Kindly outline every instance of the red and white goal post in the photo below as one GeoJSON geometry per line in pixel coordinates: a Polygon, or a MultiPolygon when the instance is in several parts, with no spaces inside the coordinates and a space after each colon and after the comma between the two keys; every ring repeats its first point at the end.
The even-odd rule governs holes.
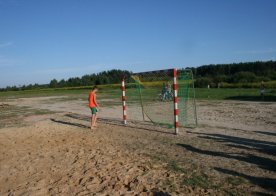
{"type": "MultiPolygon", "coordinates": [[[[147,100],[140,100],[141,105],[143,112],[143,116],[146,115],[151,121],[161,123],[169,123],[174,125],[175,134],[178,134],[179,130],[179,119],[178,114],[179,116],[178,101],[177,70],[175,67],[174,69],[162,70],[149,72],[137,73],[133,74],[132,79],[138,84],[139,88],[140,96],[136,96],[142,98],[141,92],[145,94],[150,98],[147,100]],[[165,104],[168,111],[166,111],[167,115],[173,116],[173,122],[169,122],[165,120],[162,121],[160,115],[155,115],[153,111],[157,111],[157,106],[152,106],[157,104],[160,106],[160,103],[162,103],[165,104]],[[172,85],[171,95],[163,89],[162,90],[164,94],[160,94],[160,100],[158,100],[159,103],[156,104],[155,96],[154,92],[153,94],[147,93],[155,90],[156,89],[166,88],[170,89],[172,85]],[[169,102],[173,102],[173,110],[172,112],[169,106],[167,106],[169,102]],[[169,94],[167,95],[172,97],[166,98],[165,92],[169,94]],[[153,102],[150,102],[151,98],[153,102]]],[[[126,91],[126,86],[125,79],[123,76],[122,81],[122,97],[123,119],[123,123],[127,125],[126,102],[127,98],[126,91]]]]}

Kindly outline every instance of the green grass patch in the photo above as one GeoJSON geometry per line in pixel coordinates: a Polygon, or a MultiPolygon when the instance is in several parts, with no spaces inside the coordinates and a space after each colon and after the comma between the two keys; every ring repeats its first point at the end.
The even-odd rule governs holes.
{"type": "MultiPolygon", "coordinates": [[[[258,82],[244,83],[231,83],[221,82],[220,85],[221,88],[236,88],[234,89],[241,88],[253,88],[257,89],[260,88],[260,84],[262,83],[258,82]]],[[[263,83],[266,88],[271,89],[276,88],[276,81],[274,80],[275,81],[271,81],[263,82],[263,83]]]]}
{"type": "MultiPolygon", "coordinates": [[[[276,89],[266,89],[265,94],[264,100],[262,100],[259,94],[259,89],[234,88],[209,88],[211,89],[203,88],[199,88],[195,89],[196,99],[211,100],[234,100],[257,101],[276,101],[276,89]]],[[[16,91],[0,92],[0,100],[12,99],[21,98],[38,97],[57,96],[67,96],[66,100],[77,100],[75,99],[87,100],[88,95],[91,89],[89,88],[80,87],[78,88],[70,88],[50,89],[34,90],[16,91]]],[[[105,85],[104,87],[100,88],[98,94],[98,99],[116,99],[121,100],[122,92],[118,85],[115,87],[111,85],[105,85]]],[[[162,89],[160,88],[144,88],[146,89],[141,89],[143,102],[148,103],[158,102],[158,96],[162,89]]],[[[135,102],[140,103],[140,96],[139,89],[135,88],[127,88],[126,90],[127,102],[135,102]]],[[[181,99],[181,95],[181,89],[179,89],[179,95],[181,99]]],[[[189,92],[191,97],[191,92],[189,92]]]]}
{"type": "Polygon", "coordinates": [[[196,92],[196,99],[216,100],[233,100],[250,101],[276,101],[276,90],[274,89],[268,89],[266,90],[264,100],[260,97],[259,93],[259,89],[248,89],[238,88],[234,89],[216,88],[211,89],[203,88],[197,88],[195,92],[196,92]]]}
{"type": "Polygon", "coordinates": [[[189,176],[184,176],[182,180],[182,184],[188,186],[196,187],[200,187],[205,189],[210,188],[214,185],[213,184],[209,178],[206,174],[201,174],[193,173],[189,176]]]}
{"type": "Polygon", "coordinates": [[[192,169],[186,169],[182,167],[175,161],[170,161],[167,166],[168,169],[172,171],[184,174],[181,182],[183,185],[190,186],[194,188],[196,187],[205,188],[203,189],[214,188],[218,186],[215,186],[211,178],[208,177],[208,175],[191,168],[192,169]]]}
{"type": "Polygon", "coordinates": [[[169,170],[172,170],[173,171],[182,173],[187,174],[187,172],[184,168],[180,167],[176,161],[170,161],[167,166],[169,170]]]}
{"type": "Polygon", "coordinates": [[[246,180],[243,178],[236,176],[230,176],[226,178],[225,181],[228,185],[229,184],[236,186],[246,183],[246,180]]]}
{"type": "Polygon", "coordinates": [[[243,190],[242,190],[228,189],[230,190],[226,189],[224,191],[225,195],[232,196],[241,196],[248,195],[248,193],[246,194],[247,193],[243,190]]]}
{"type": "Polygon", "coordinates": [[[173,125],[168,123],[154,122],[154,125],[167,128],[170,129],[174,128],[174,126],[173,125]]]}

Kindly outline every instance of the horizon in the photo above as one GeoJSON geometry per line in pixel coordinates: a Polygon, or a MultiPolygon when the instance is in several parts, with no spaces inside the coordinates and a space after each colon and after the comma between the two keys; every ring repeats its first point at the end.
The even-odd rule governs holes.
{"type": "Polygon", "coordinates": [[[230,2],[222,2],[218,0],[206,1],[199,0],[195,1],[166,0],[162,1],[129,1],[125,0],[113,1],[64,0],[56,1],[15,0],[11,1],[5,0],[0,0],[0,23],[1,27],[0,36],[0,88],[17,85],[40,84],[47,84],[53,79],[61,80],[115,69],[137,72],[173,68],[197,67],[204,65],[276,60],[276,38],[274,34],[276,30],[276,14],[274,10],[276,2],[272,0],[261,1],[257,0],[234,0],[230,2]]]}
{"type": "MultiPolygon", "coordinates": [[[[81,78],[86,75],[91,75],[96,74],[96,75],[101,73],[110,71],[115,70],[126,71],[130,72],[134,74],[144,72],[160,71],[164,70],[173,69],[177,67],[170,67],[166,69],[152,70],[149,69],[149,70],[138,72],[134,72],[131,70],[123,69],[125,70],[120,69],[112,68],[114,69],[105,70],[95,73],[87,73],[83,75],[79,76],[71,76],[67,78],[55,79],[57,78],[52,78],[48,83],[34,83],[17,85],[12,85],[4,87],[0,87],[0,89],[3,88],[11,87],[15,86],[19,88],[23,86],[32,85],[37,85],[35,84],[42,85],[50,85],[48,84],[52,81],[51,80],[57,80],[57,82],[61,82],[59,81],[64,80],[66,81],[71,78],[81,78]]],[[[183,67],[178,67],[177,70],[179,69],[194,68],[198,68],[204,66],[210,66],[225,65],[238,64],[249,63],[264,62],[262,63],[271,62],[276,62],[276,61],[270,60],[268,61],[263,61],[245,62],[234,63],[216,64],[209,64],[196,66],[188,67],[189,66],[183,67]]]]}

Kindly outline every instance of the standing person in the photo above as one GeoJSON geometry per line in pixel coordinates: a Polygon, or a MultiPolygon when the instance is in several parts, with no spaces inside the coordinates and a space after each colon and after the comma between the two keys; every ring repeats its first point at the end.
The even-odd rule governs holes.
{"type": "Polygon", "coordinates": [[[161,93],[161,101],[165,101],[166,91],[166,87],[165,83],[163,83],[163,87],[161,93]]]}
{"type": "Polygon", "coordinates": [[[91,130],[94,129],[95,129],[96,125],[97,117],[97,113],[99,108],[99,104],[98,106],[96,99],[96,94],[97,90],[98,90],[96,86],[94,86],[92,90],[89,94],[88,100],[89,104],[89,109],[90,107],[92,115],[91,118],[91,130]]]}
{"type": "Polygon", "coordinates": [[[265,90],[264,82],[262,80],[260,88],[260,95],[262,99],[263,100],[264,100],[265,90]]]}

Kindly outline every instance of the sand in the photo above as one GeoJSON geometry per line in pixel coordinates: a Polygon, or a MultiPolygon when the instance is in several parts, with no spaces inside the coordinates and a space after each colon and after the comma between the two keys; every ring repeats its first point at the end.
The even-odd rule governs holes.
{"type": "MultiPolygon", "coordinates": [[[[33,98],[15,99],[1,103],[1,108],[18,105],[35,109],[46,109],[56,113],[36,114],[25,115],[16,118],[11,116],[0,123],[5,123],[9,120],[23,122],[14,126],[10,123],[0,129],[0,195],[199,195],[252,194],[275,194],[276,180],[276,124],[276,103],[227,101],[198,101],[199,127],[194,129],[181,128],[179,136],[172,135],[173,130],[153,126],[149,124],[136,121],[129,122],[129,126],[124,126],[119,119],[121,114],[120,106],[102,108],[97,129],[93,132],[89,128],[89,112],[84,101],[78,100],[71,100],[61,103],[56,100],[62,97],[45,97],[43,98],[33,98]]],[[[12,107],[9,111],[1,109],[1,112],[12,112],[12,107]]],[[[142,111],[137,110],[137,115],[142,111]]]]}

